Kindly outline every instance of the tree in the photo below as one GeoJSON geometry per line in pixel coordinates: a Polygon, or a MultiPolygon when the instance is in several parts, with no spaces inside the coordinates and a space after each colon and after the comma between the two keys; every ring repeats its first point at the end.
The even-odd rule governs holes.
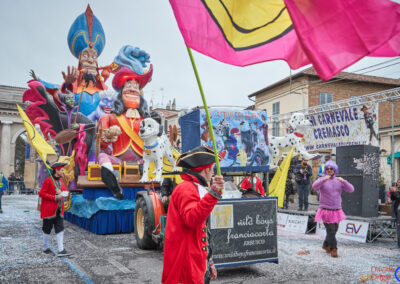
{"type": "Polygon", "coordinates": [[[17,139],[16,141],[15,156],[15,172],[16,176],[24,176],[25,163],[26,147],[26,136],[22,136],[25,134],[21,134],[17,139]]]}

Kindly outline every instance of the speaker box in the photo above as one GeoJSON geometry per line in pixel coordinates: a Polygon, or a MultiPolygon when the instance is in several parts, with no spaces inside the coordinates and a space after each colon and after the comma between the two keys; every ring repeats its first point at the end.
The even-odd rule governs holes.
{"type": "Polygon", "coordinates": [[[339,168],[339,172],[338,176],[342,177],[348,181],[354,186],[355,190],[353,193],[342,192],[342,208],[346,215],[366,217],[378,217],[378,206],[379,190],[378,186],[379,180],[379,148],[377,147],[366,145],[356,145],[354,146],[337,147],[336,152],[336,162],[339,168]]]}

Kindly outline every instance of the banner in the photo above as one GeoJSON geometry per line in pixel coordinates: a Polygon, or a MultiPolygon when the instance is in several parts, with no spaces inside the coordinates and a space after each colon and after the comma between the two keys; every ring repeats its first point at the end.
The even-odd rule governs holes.
{"type": "MultiPolygon", "coordinates": [[[[218,151],[222,159],[220,163],[221,167],[254,167],[267,166],[270,160],[269,155],[269,150],[267,145],[268,141],[268,120],[266,111],[253,111],[223,108],[210,108],[210,115],[212,123],[214,129],[214,133],[218,151]]],[[[200,132],[201,144],[212,147],[212,144],[206,119],[205,111],[201,109],[200,116],[200,132]]]]}
{"type": "Polygon", "coordinates": [[[313,125],[307,129],[304,134],[304,144],[307,151],[312,151],[322,149],[329,149],[341,146],[360,145],[370,145],[379,147],[378,134],[379,129],[378,120],[378,103],[371,106],[357,106],[307,115],[307,117],[313,125]]]}
{"type": "Polygon", "coordinates": [[[277,217],[278,227],[286,231],[301,233],[306,233],[307,229],[308,221],[308,216],[293,215],[282,213],[278,213],[278,219],[277,217]]]}
{"type": "MultiPolygon", "coordinates": [[[[348,220],[346,219],[339,223],[339,228],[337,233],[336,236],[338,238],[356,241],[356,242],[365,243],[366,241],[367,236],[368,232],[369,224],[368,222],[361,222],[353,220],[348,220]]],[[[321,223],[317,223],[316,232],[316,234],[321,235],[325,235],[326,231],[325,226],[321,223]]]]}
{"type": "Polygon", "coordinates": [[[277,198],[259,198],[255,199],[220,199],[210,215],[210,225],[211,235],[209,240],[212,248],[213,258],[216,267],[221,267],[240,266],[248,264],[263,262],[278,262],[277,221],[277,198]]]}

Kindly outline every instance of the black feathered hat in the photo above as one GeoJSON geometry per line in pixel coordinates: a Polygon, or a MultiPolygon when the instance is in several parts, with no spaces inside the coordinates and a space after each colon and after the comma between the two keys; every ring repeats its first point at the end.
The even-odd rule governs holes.
{"type": "Polygon", "coordinates": [[[66,164],[67,166],[67,163],[61,162],[56,161],[55,163],[54,161],[53,165],[52,163],[50,167],[54,170],[60,169],[61,168],[65,166],[66,164]]]}
{"type": "Polygon", "coordinates": [[[183,154],[177,159],[176,164],[178,167],[182,167],[194,171],[200,171],[207,168],[211,167],[215,162],[214,151],[204,146],[199,146],[183,154]]]}

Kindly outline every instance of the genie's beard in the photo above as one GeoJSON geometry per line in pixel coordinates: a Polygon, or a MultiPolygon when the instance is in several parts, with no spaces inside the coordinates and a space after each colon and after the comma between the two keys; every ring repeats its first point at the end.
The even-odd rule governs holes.
{"type": "Polygon", "coordinates": [[[88,86],[90,81],[92,81],[94,86],[95,84],[96,86],[96,77],[95,75],[88,72],[87,72],[82,75],[82,81],[83,79],[86,83],[86,89],[88,86]]]}

